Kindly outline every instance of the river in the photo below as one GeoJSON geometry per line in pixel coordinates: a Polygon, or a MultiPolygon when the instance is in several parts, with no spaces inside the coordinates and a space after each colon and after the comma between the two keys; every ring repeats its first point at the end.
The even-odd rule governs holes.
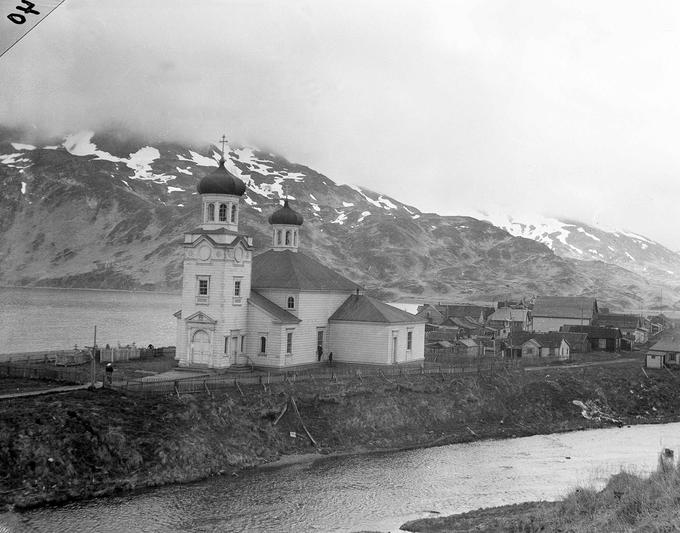
{"type": "Polygon", "coordinates": [[[0,288],[0,353],[48,350],[69,349],[75,346],[92,345],[94,326],[97,326],[97,344],[102,345],[128,344],[166,346],[175,344],[175,318],[171,315],[180,308],[181,295],[161,293],[71,289],[0,288]]]}
{"type": "Polygon", "coordinates": [[[169,486],[134,494],[36,510],[22,514],[0,515],[0,531],[10,533],[67,531],[71,532],[260,531],[267,532],[396,531],[403,522],[420,517],[452,514],[483,507],[537,500],[556,500],[580,484],[601,487],[606,478],[623,467],[638,473],[647,473],[655,469],[658,453],[662,447],[680,449],[680,423],[662,425],[645,425],[463,444],[400,452],[332,458],[275,469],[254,470],[191,484],[169,486]]]}

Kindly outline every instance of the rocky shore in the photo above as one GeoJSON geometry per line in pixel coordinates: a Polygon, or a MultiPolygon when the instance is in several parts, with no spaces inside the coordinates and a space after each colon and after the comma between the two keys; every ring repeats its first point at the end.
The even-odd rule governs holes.
{"type": "Polygon", "coordinates": [[[645,376],[638,366],[507,373],[461,378],[418,376],[389,381],[379,378],[358,378],[350,381],[282,384],[265,389],[259,386],[199,395],[146,397],[109,390],[86,391],[11,400],[0,405],[0,503],[4,509],[17,510],[172,483],[182,483],[262,465],[275,466],[328,454],[366,453],[370,451],[424,447],[489,438],[505,438],[625,424],[677,421],[680,410],[676,376],[663,371],[645,376]]]}

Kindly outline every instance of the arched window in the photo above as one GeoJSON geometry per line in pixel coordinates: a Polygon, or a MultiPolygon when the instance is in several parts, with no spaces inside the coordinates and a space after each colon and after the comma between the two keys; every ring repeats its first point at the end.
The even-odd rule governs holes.
{"type": "Polygon", "coordinates": [[[293,245],[296,246],[297,246],[297,231],[296,229],[293,233],[293,245]]]}
{"type": "Polygon", "coordinates": [[[277,245],[281,245],[282,243],[282,232],[281,230],[277,230],[277,245]]]}
{"type": "Polygon", "coordinates": [[[207,220],[210,221],[214,221],[215,215],[215,205],[211,203],[209,204],[208,205],[208,216],[207,220]]]}
{"type": "Polygon", "coordinates": [[[226,204],[220,204],[219,209],[219,221],[222,222],[226,222],[227,218],[227,208],[226,204]]]}
{"type": "Polygon", "coordinates": [[[285,245],[290,245],[291,243],[291,234],[290,230],[287,230],[285,234],[285,245]]]}
{"type": "Polygon", "coordinates": [[[267,343],[267,339],[265,336],[261,336],[260,339],[260,353],[264,354],[265,352],[266,354],[267,343]]]}
{"type": "Polygon", "coordinates": [[[287,300],[287,308],[290,309],[294,309],[295,307],[295,299],[293,296],[289,296],[287,300]]]}
{"type": "Polygon", "coordinates": [[[236,204],[234,204],[231,207],[230,223],[235,223],[236,221],[236,216],[237,208],[236,204]]]}

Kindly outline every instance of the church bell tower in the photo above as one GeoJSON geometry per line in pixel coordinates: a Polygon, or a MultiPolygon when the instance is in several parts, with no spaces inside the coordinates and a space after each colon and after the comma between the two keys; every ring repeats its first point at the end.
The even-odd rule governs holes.
{"type": "Polygon", "coordinates": [[[177,316],[177,356],[180,366],[195,367],[222,368],[246,363],[247,341],[246,333],[247,319],[247,300],[250,294],[253,239],[239,232],[240,199],[246,191],[245,183],[226,169],[225,148],[227,141],[223,135],[221,156],[217,169],[201,179],[196,188],[201,198],[200,226],[184,234],[182,308],[177,316]]]}

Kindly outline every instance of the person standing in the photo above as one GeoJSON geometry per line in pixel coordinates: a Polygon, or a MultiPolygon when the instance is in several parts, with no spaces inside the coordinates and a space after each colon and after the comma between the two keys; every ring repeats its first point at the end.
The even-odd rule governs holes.
{"type": "Polygon", "coordinates": [[[328,356],[329,365],[332,366],[333,358],[333,352],[330,352],[328,356]]]}
{"type": "Polygon", "coordinates": [[[105,368],[105,373],[106,377],[105,384],[106,385],[110,387],[112,384],[113,367],[111,362],[108,362],[105,368]]]}
{"type": "Polygon", "coordinates": [[[322,359],[323,353],[323,349],[321,345],[320,345],[318,346],[317,347],[317,353],[318,361],[319,363],[322,359]]]}

